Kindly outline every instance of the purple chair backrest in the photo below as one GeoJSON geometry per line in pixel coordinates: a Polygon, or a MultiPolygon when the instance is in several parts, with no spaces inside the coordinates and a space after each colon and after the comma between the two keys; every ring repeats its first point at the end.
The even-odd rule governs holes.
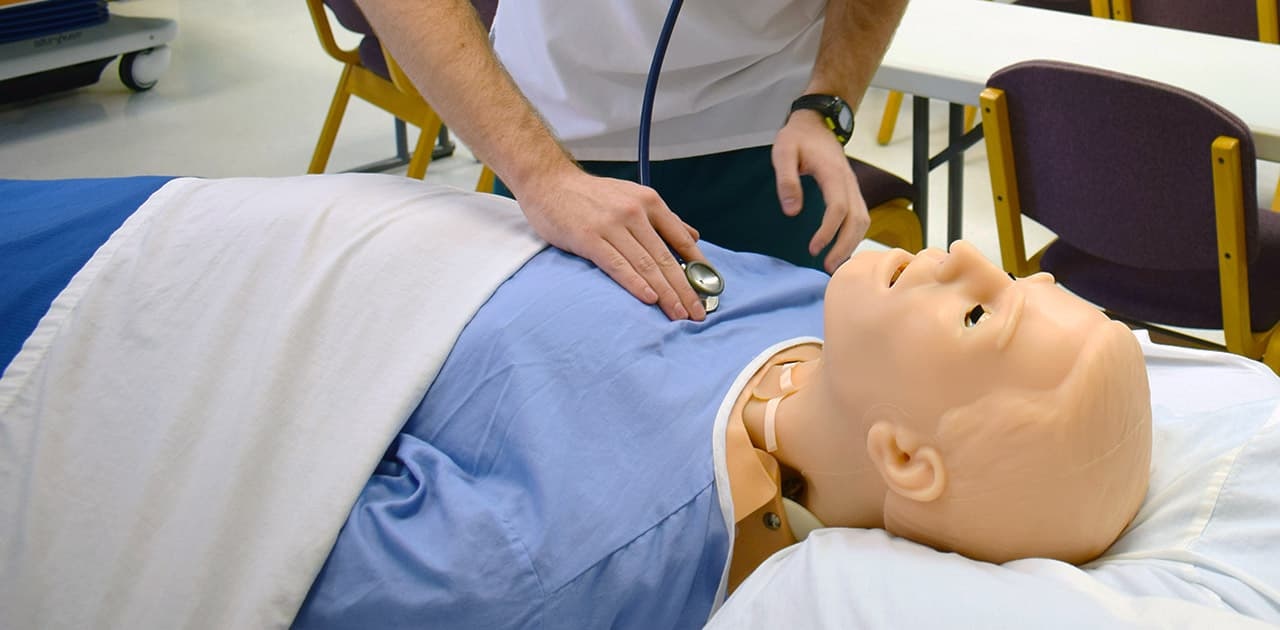
{"type": "Polygon", "coordinates": [[[324,0],[324,4],[331,10],[339,23],[348,30],[357,33],[368,36],[373,34],[373,30],[354,0],[324,0]]]}
{"type": "Polygon", "coordinates": [[[1049,228],[1065,242],[1096,257],[1138,268],[1170,270],[1217,268],[1216,230],[1211,145],[1219,135],[1240,139],[1249,261],[1258,254],[1255,153],[1248,127],[1227,110],[1195,94],[1152,81],[1108,71],[1054,61],[1030,61],[1012,65],[993,74],[987,85],[1005,91],[1009,113],[1011,142],[1022,212],[1049,228]]]}
{"type": "Polygon", "coordinates": [[[1257,0],[1131,0],[1132,21],[1141,23],[1258,41],[1257,0]]]}
{"type": "MultiPolygon", "coordinates": [[[[333,13],[338,22],[349,31],[364,35],[358,46],[358,53],[364,66],[379,76],[389,79],[389,71],[378,40],[374,34],[373,29],[354,0],[323,0],[333,13]]],[[[498,0],[473,0],[472,4],[476,9],[486,29],[490,27],[498,4],[498,0]]]]}
{"type": "MultiPolygon", "coordinates": [[[[373,36],[373,30],[354,0],[323,0],[333,13],[340,24],[345,28],[353,32],[369,36],[373,36]]],[[[491,25],[498,5],[498,0],[472,0],[473,5],[477,11],[483,24],[487,30],[491,25]]]]}
{"type": "Polygon", "coordinates": [[[1052,10],[1082,15],[1092,15],[1092,6],[1090,0],[1018,0],[1014,3],[1020,6],[1052,10]]]}

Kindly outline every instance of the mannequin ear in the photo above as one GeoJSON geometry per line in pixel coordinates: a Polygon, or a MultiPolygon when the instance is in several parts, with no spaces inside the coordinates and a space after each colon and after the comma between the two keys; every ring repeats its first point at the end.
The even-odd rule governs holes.
{"type": "Polygon", "coordinates": [[[872,462],[891,491],[904,497],[919,502],[933,501],[941,495],[946,485],[946,470],[940,453],[931,446],[920,446],[913,433],[886,421],[878,421],[870,428],[867,438],[867,449],[872,462]]]}

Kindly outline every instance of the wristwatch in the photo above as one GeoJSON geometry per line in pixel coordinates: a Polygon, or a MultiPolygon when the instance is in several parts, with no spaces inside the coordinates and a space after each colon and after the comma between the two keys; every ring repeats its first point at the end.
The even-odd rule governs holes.
{"type": "Polygon", "coordinates": [[[853,112],[845,100],[835,95],[819,94],[806,94],[796,99],[791,105],[790,112],[794,112],[801,109],[807,109],[816,111],[823,116],[824,122],[833,132],[841,145],[846,144],[851,137],[854,127],[854,121],[853,112]]]}

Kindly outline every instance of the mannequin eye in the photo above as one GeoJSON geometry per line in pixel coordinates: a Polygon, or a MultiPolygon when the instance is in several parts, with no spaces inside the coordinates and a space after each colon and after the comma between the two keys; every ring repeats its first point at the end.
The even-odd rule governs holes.
{"type": "Polygon", "coordinates": [[[893,287],[896,282],[902,274],[909,264],[903,263],[897,268],[891,277],[888,284],[889,287],[893,287]]]}
{"type": "Polygon", "coordinates": [[[984,319],[989,315],[983,308],[981,305],[974,305],[976,306],[965,314],[964,323],[966,328],[974,326],[984,319]]]}

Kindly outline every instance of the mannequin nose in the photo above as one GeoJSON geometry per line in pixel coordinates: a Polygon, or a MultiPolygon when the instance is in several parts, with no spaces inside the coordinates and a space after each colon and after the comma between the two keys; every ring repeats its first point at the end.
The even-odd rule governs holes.
{"type": "Polygon", "coordinates": [[[938,270],[938,280],[945,283],[962,282],[978,296],[984,299],[993,296],[1012,282],[1011,278],[1002,270],[988,259],[971,243],[961,240],[952,244],[949,254],[938,270]]]}

